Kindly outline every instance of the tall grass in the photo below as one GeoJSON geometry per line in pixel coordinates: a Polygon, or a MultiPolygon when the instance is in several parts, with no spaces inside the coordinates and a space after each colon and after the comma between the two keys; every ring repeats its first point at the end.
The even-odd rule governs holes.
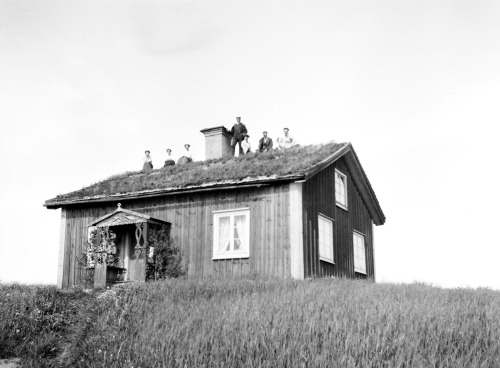
{"type": "Polygon", "coordinates": [[[53,367],[56,361],[56,357],[62,353],[66,339],[77,330],[89,329],[98,317],[98,305],[95,295],[86,293],[81,289],[74,289],[70,291],[62,291],[53,286],[45,286],[10,284],[0,284],[0,359],[15,356],[22,356],[24,367],[53,367]]]}
{"type": "Polygon", "coordinates": [[[116,289],[94,297],[97,308],[93,313],[94,318],[85,331],[72,328],[59,352],[58,361],[62,366],[82,367],[296,367],[500,367],[500,293],[489,290],[452,289],[448,290],[419,284],[405,285],[375,284],[367,282],[326,279],[299,281],[256,278],[228,280],[171,280],[116,289]]]}

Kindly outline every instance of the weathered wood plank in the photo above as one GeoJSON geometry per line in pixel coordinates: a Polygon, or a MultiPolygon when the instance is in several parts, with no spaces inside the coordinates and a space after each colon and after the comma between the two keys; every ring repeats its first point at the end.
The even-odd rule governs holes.
{"type": "Polygon", "coordinates": [[[250,256],[247,263],[248,263],[249,269],[242,272],[249,273],[251,270],[255,271],[259,262],[261,258],[262,235],[265,230],[265,223],[263,218],[260,214],[262,206],[262,198],[258,192],[254,191],[253,196],[253,202],[251,203],[250,216],[250,256]]]}
{"type": "Polygon", "coordinates": [[[303,187],[302,183],[292,183],[289,187],[290,192],[288,201],[289,207],[287,211],[287,222],[289,230],[288,241],[285,241],[285,255],[286,261],[285,276],[297,279],[304,279],[304,256],[303,215],[303,199],[302,197],[303,187]]]}
{"type": "Polygon", "coordinates": [[[212,204],[209,198],[204,198],[203,201],[204,210],[202,218],[202,222],[203,223],[199,224],[201,231],[201,235],[204,249],[203,253],[204,267],[203,265],[204,272],[204,276],[210,276],[214,275],[214,261],[212,261],[213,245],[213,241],[212,204]]]}
{"type": "Polygon", "coordinates": [[[271,224],[269,221],[267,212],[268,212],[267,208],[270,201],[269,196],[271,195],[267,190],[263,197],[262,203],[259,205],[260,211],[260,220],[263,224],[259,233],[260,242],[259,243],[259,255],[258,262],[254,270],[260,274],[265,274],[266,270],[267,257],[268,255],[267,248],[270,241],[271,224]]]}
{"type": "Polygon", "coordinates": [[[57,288],[63,288],[64,269],[65,261],[65,257],[66,235],[66,221],[67,223],[66,216],[67,212],[66,208],[62,208],[61,211],[60,229],[59,240],[58,266],[57,279],[57,288]]]}
{"type": "Polygon", "coordinates": [[[218,278],[220,278],[220,270],[219,272],[220,265],[219,261],[215,260],[213,262],[213,275],[218,278]]]}
{"type": "Polygon", "coordinates": [[[248,259],[243,259],[242,262],[242,275],[246,275],[250,274],[250,260],[248,259]]]}
{"type": "Polygon", "coordinates": [[[275,246],[277,239],[276,228],[274,220],[275,216],[274,207],[275,209],[276,196],[274,192],[273,195],[269,197],[269,201],[266,206],[266,220],[269,224],[269,230],[268,237],[266,243],[266,256],[265,273],[269,275],[273,275],[274,261],[274,254],[275,246]]]}

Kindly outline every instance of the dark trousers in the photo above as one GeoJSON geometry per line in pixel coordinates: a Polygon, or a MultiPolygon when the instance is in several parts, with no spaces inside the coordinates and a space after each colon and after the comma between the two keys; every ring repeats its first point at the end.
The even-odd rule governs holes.
{"type": "Polygon", "coordinates": [[[231,140],[232,153],[234,157],[236,147],[237,143],[239,146],[239,153],[242,154],[243,154],[243,150],[241,146],[241,142],[245,139],[242,137],[233,137],[232,142],[231,140]]]}

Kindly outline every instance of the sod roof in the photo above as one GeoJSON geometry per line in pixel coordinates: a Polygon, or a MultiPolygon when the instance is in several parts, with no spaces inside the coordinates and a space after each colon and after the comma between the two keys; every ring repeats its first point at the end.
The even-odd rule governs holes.
{"type": "MultiPolygon", "coordinates": [[[[238,157],[231,157],[195,162],[184,165],[176,165],[159,168],[148,174],[138,171],[122,173],[76,191],[60,195],[45,202],[46,208],[58,208],[62,206],[80,203],[110,201],[159,195],[194,190],[207,190],[226,187],[256,185],[270,182],[299,180],[306,179],[348,152],[352,151],[355,156],[350,143],[329,143],[320,145],[298,146],[285,150],[274,150],[270,152],[256,154],[252,153],[238,157]]],[[[378,203],[366,177],[362,171],[377,207],[378,203]]]]}

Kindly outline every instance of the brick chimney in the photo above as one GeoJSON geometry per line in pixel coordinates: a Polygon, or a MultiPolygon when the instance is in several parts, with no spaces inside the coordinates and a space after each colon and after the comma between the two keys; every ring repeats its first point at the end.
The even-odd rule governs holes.
{"type": "Polygon", "coordinates": [[[232,135],[224,126],[217,126],[219,127],[207,128],[200,131],[205,135],[205,160],[221,158],[233,155],[232,154],[231,141],[232,135]]]}

